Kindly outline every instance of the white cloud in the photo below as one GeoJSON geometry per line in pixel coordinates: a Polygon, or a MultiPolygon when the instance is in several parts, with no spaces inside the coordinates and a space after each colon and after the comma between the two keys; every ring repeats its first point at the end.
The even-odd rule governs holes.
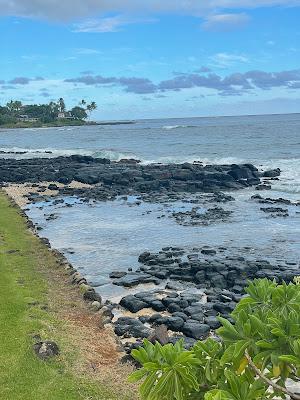
{"type": "Polygon", "coordinates": [[[4,0],[0,0],[0,15],[4,15],[51,19],[64,21],[84,18],[107,13],[124,13],[128,14],[141,13],[158,13],[162,12],[173,13],[181,13],[187,15],[202,16],[206,16],[211,13],[222,14],[222,11],[239,9],[237,10],[263,7],[280,6],[286,7],[291,6],[300,6],[300,0],[185,0],[187,1],[179,0],[114,0],[32,0],[16,0],[12,1],[4,0]]]}
{"type": "Polygon", "coordinates": [[[250,60],[244,55],[241,55],[225,53],[217,53],[211,57],[212,62],[215,67],[223,68],[230,67],[237,64],[242,63],[246,63],[250,60]]]}
{"type": "Polygon", "coordinates": [[[90,48],[78,48],[75,50],[76,54],[81,55],[90,55],[101,54],[102,52],[98,50],[90,48]]]}
{"type": "Polygon", "coordinates": [[[213,31],[226,31],[242,27],[248,23],[250,19],[248,15],[244,13],[240,13],[236,14],[230,13],[232,14],[221,14],[209,15],[202,24],[202,28],[206,30],[213,31]]]}
{"type": "Polygon", "coordinates": [[[128,24],[129,22],[124,19],[123,17],[119,16],[113,16],[115,17],[111,17],[99,19],[87,20],[83,22],[74,25],[74,31],[77,32],[102,32],[100,33],[109,32],[115,32],[119,31],[121,26],[128,24]]]}
{"type": "Polygon", "coordinates": [[[116,32],[120,31],[123,26],[136,23],[141,23],[141,22],[145,23],[154,22],[154,19],[143,19],[127,17],[122,15],[115,15],[117,16],[96,19],[88,20],[78,23],[74,25],[74,32],[85,32],[87,33],[92,32],[97,33],[116,32]]]}

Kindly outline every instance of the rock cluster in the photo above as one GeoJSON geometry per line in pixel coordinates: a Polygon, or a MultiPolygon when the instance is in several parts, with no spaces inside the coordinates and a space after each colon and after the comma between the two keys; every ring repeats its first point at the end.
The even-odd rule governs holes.
{"type": "Polygon", "coordinates": [[[193,207],[191,211],[185,211],[173,212],[171,216],[179,224],[185,226],[191,226],[208,225],[215,222],[227,221],[233,212],[234,211],[225,210],[221,207],[208,208],[205,212],[201,212],[202,207],[193,207]]]}
{"type": "Polygon", "coordinates": [[[289,282],[296,276],[300,274],[300,267],[295,263],[291,262],[287,263],[271,264],[269,261],[228,255],[226,249],[221,247],[214,249],[207,247],[196,249],[190,252],[178,247],[168,247],[157,253],[144,252],[139,256],[140,268],[134,272],[130,272],[118,279],[114,280],[114,284],[132,287],[141,283],[152,282],[159,284],[160,288],[128,295],[121,299],[120,306],[134,314],[144,310],[143,314],[137,318],[133,316],[125,316],[118,319],[115,323],[115,333],[123,338],[132,337],[139,339],[150,336],[156,326],[164,325],[172,333],[171,338],[178,335],[187,338],[190,344],[192,339],[201,339],[206,337],[219,326],[217,314],[230,319],[230,314],[244,293],[244,288],[248,279],[261,278],[266,278],[289,282]]]}
{"type": "Polygon", "coordinates": [[[0,182],[7,183],[17,183],[51,181],[67,184],[74,180],[86,184],[96,185],[89,189],[61,189],[53,183],[47,189],[58,190],[63,194],[77,194],[85,197],[103,200],[110,199],[121,194],[158,192],[167,194],[187,192],[187,193],[212,192],[223,190],[241,189],[250,186],[260,184],[261,173],[252,164],[210,165],[203,166],[199,163],[167,164],[157,164],[143,165],[131,162],[112,162],[107,159],[97,159],[85,156],[74,155],[69,157],[46,158],[40,159],[24,159],[20,160],[8,159],[0,159],[0,182]]]}

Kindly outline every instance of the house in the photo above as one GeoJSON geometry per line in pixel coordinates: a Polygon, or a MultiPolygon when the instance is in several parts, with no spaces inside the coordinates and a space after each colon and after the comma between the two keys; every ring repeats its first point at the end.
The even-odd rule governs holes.
{"type": "Polygon", "coordinates": [[[36,122],[40,119],[36,118],[30,117],[26,114],[22,114],[24,115],[20,115],[18,118],[19,121],[22,122],[36,122]]]}
{"type": "Polygon", "coordinates": [[[70,112],[59,112],[57,116],[58,119],[74,119],[74,118],[71,114],[70,112]]]}

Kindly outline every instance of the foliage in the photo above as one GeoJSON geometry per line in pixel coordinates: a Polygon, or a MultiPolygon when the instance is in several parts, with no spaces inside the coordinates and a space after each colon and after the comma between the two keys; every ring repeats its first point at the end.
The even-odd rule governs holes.
{"type": "Polygon", "coordinates": [[[133,356],[143,367],[131,375],[130,381],[144,380],[140,388],[143,400],[184,400],[188,399],[221,400],[262,400],[280,398],[300,399],[299,395],[290,393],[286,386],[288,377],[294,381],[299,381],[300,371],[300,287],[297,280],[293,283],[286,284],[284,281],[280,284],[264,279],[251,281],[246,289],[247,295],[240,301],[231,315],[233,323],[223,318],[219,317],[222,326],[217,331],[218,339],[210,338],[204,341],[197,342],[194,347],[189,350],[184,350],[182,342],[162,346],[158,343],[152,344],[145,339],[143,347],[132,351],[133,356]]]}
{"type": "Polygon", "coordinates": [[[68,111],[67,111],[64,99],[60,98],[57,102],[52,101],[47,104],[34,104],[24,105],[19,101],[14,101],[12,100],[5,105],[7,106],[0,106],[0,125],[17,125],[20,123],[31,123],[36,121],[47,124],[48,123],[53,123],[59,119],[65,119],[77,121],[81,120],[82,121],[86,119],[93,111],[97,109],[97,104],[94,102],[87,104],[85,100],[80,101],[80,106],[77,106],[68,111]]]}
{"type": "Polygon", "coordinates": [[[70,115],[76,119],[85,119],[87,118],[87,114],[84,108],[77,106],[76,106],[72,108],[70,113],[72,114],[70,115]]]}

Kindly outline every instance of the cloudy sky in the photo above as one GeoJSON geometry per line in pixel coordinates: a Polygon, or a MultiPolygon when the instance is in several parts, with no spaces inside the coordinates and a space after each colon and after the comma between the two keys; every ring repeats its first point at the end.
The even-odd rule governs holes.
{"type": "Polygon", "coordinates": [[[99,107],[94,119],[120,119],[273,113],[300,112],[300,0],[84,0],[0,0],[0,105],[12,99],[20,99],[25,103],[33,102],[40,103],[64,97],[68,106],[76,105],[80,99],[95,100],[99,107]]]}

